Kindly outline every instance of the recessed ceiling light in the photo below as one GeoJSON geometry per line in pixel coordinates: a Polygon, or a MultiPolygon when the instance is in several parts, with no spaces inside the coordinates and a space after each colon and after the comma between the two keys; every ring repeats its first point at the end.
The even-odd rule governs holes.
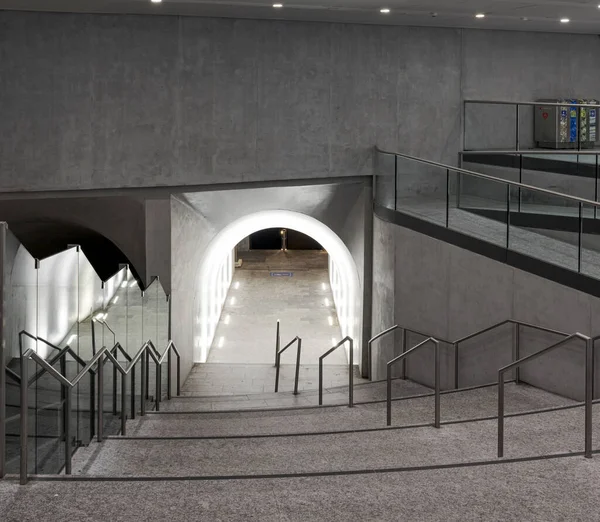
{"type": "Polygon", "coordinates": [[[391,12],[389,8],[385,8],[385,7],[380,9],[380,13],[385,14],[389,14],[391,12]]]}
{"type": "Polygon", "coordinates": [[[161,0],[151,0],[152,3],[160,3],[163,1],[161,0]]]}
{"type": "Polygon", "coordinates": [[[282,8],[283,6],[284,5],[280,3],[277,3],[273,4],[273,7],[276,8],[282,8]]]}
{"type": "Polygon", "coordinates": [[[562,23],[569,23],[570,21],[570,19],[568,18],[561,18],[560,21],[562,23]]]}
{"type": "Polygon", "coordinates": [[[485,18],[486,15],[483,13],[479,13],[474,16],[479,19],[485,18]]]}

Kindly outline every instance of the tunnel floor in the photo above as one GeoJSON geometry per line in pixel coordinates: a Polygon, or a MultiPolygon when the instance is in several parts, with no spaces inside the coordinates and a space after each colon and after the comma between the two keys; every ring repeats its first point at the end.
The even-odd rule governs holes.
{"type": "MultiPolygon", "coordinates": [[[[327,255],[320,251],[252,251],[239,254],[244,260],[241,269],[236,269],[208,359],[208,363],[220,363],[273,364],[275,351],[276,323],[280,321],[282,347],[296,336],[302,337],[302,364],[316,365],[320,355],[342,338],[332,295],[327,267],[327,255]]],[[[343,365],[347,362],[345,351],[341,348],[327,358],[326,364],[343,365]]],[[[295,360],[295,349],[290,348],[282,357],[282,364],[293,364],[295,360]]]]}

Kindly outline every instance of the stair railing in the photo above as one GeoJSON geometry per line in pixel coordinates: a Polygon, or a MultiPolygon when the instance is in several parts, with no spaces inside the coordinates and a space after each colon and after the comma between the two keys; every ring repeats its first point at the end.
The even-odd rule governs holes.
{"type": "Polygon", "coordinates": [[[296,366],[295,367],[294,395],[298,395],[299,370],[300,366],[301,353],[302,339],[297,336],[285,346],[281,349],[277,351],[276,356],[275,364],[276,368],[275,383],[274,392],[278,392],[280,372],[280,363],[281,355],[290,347],[297,342],[296,366]]]}
{"type": "Polygon", "coordinates": [[[386,418],[388,427],[391,425],[392,415],[392,368],[396,363],[401,362],[430,343],[434,344],[434,383],[435,390],[434,394],[435,398],[434,415],[434,427],[440,428],[440,368],[439,341],[432,337],[430,337],[393,359],[387,363],[387,414],[386,418]]]}
{"type": "MultiPolygon", "coordinates": [[[[513,342],[513,359],[517,361],[520,357],[520,327],[524,327],[565,337],[569,335],[568,333],[553,329],[521,321],[511,319],[507,319],[453,341],[444,339],[438,336],[435,338],[440,342],[453,347],[454,351],[454,388],[459,390],[460,386],[459,378],[460,362],[460,353],[459,349],[461,344],[476,337],[508,324],[514,325],[513,342]]],[[[371,347],[372,342],[395,329],[399,329],[401,333],[402,354],[407,351],[407,333],[412,333],[427,338],[429,334],[401,325],[395,325],[374,337],[369,343],[369,363],[372,364],[371,359],[372,358],[371,347]]],[[[406,359],[404,359],[402,365],[401,378],[406,380],[406,359]]],[[[515,368],[515,382],[520,383],[519,368],[515,368]]]]}
{"type": "MultiPolygon", "coordinates": [[[[37,342],[41,342],[59,353],[51,359],[49,363],[52,367],[60,359],[60,372],[66,376],[66,355],[70,355],[83,369],[87,364],[68,344],[64,348],[60,348],[42,337],[35,336],[25,330],[19,331],[19,346],[21,373],[23,375],[23,367],[25,363],[23,359],[23,337],[27,337],[37,342]]],[[[92,369],[90,372],[90,438],[93,438],[96,430],[95,425],[95,386],[96,372],[92,369]]],[[[42,367],[36,374],[29,379],[28,386],[30,386],[36,382],[46,373],[46,369],[42,367]]],[[[61,386],[61,403],[65,400],[64,390],[61,386]]],[[[67,419],[63,419],[64,425],[67,419]]]]}
{"type": "Polygon", "coordinates": [[[348,405],[351,409],[354,405],[353,396],[353,356],[354,358],[353,349],[353,339],[347,335],[346,337],[319,357],[319,405],[323,405],[323,360],[334,351],[342,346],[347,342],[349,343],[349,401],[348,405]]]}
{"type": "Polygon", "coordinates": [[[568,342],[575,339],[584,341],[585,345],[585,402],[584,407],[585,411],[584,432],[584,456],[587,458],[592,458],[592,417],[594,362],[593,352],[594,340],[591,338],[580,333],[574,333],[564,339],[541,350],[516,361],[499,369],[498,376],[498,458],[504,457],[504,405],[505,401],[504,386],[504,375],[506,372],[519,367],[563,346],[568,342]]]}
{"type": "Polygon", "coordinates": [[[167,399],[170,400],[172,396],[171,387],[172,389],[172,353],[174,353],[177,359],[176,366],[176,393],[179,397],[181,393],[181,374],[180,370],[181,366],[181,356],[174,342],[170,340],[165,350],[161,356],[158,351],[150,339],[148,342],[158,356],[159,357],[157,369],[157,381],[158,383],[157,392],[156,411],[159,411],[160,405],[162,398],[161,387],[162,389],[162,366],[165,360],[167,361],[167,399]]]}
{"type": "Polygon", "coordinates": [[[375,341],[399,328],[398,324],[391,327],[383,331],[371,338],[368,342],[368,376],[369,380],[373,380],[372,367],[372,345],[375,341]]]}

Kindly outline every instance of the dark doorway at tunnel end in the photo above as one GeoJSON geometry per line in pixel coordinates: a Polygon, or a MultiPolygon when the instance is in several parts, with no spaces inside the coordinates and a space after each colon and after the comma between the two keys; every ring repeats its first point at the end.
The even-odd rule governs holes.
{"type": "Polygon", "coordinates": [[[272,228],[257,231],[249,236],[249,246],[250,250],[277,250],[285,248],[289,250],[323,250],[323,248],[319,243],[309,236],[298,231],[290,229],[272,228]]]}

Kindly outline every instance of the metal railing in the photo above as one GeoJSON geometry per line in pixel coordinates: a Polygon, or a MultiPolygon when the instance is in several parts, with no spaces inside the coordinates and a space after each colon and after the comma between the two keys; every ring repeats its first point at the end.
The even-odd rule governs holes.
{"type": "MultiPolygon", "coordinates": [[[[23,348],[23,337],[27,337],[37,342],[41,342],[52,349],[58,351],[58,354],[53,357],[49,363],[52,367],[60,359],[60,370],[63,375],[66,375],[66,355],[70,355],[79,366],[86,367],[86,362],[68,345],[62,348],[41,337],[33,335],[25,330],[19,331],[19,347],[21,374],[23,374],[23,368],[25,364],[23,348]]],[[[90,373],[90,439],[95,435],[95,386],[96,372],[92,370],[90,373]]],[[[30,386],[39,380],[47,371],[43,366],[36,374],[29,379],[28,386],[30,386]]],[[[64,388],[61,387],[61,402],[64,403],[65,397],[64,392],[64,388]]],[[[63,424],[66,424],[66,419],[63,419],[63,424]]]]}
{"type": "Polygon", "coordinates": [[[592,417],[594,363],[593,350],[594,339],[579,333],[575,333],[560,341],[548,347],[514,362],[499,369],[498,374],[498,458],[504,457],[504,404],[505,400],[504,393],[504,374],[508,371],[540,357],[562,346],[571,340],[578,339],[585,342],[585,401],[584,454],[586,458],[592,458],[592,417]]]}
{"type": "Polygon", "coordinates": [[[334,351],[342,346],[347,342],[349,343],[349,402],[348,404],[351,409],[354,405],[353,398],[353,380],[354,376],[353,371],[353,360],[354,356],[353,351],[353,339],[347,335],[346,337],[319,357],[319,405],[323,405],[323,360],[334,351]]]}
{"type": "MultiPolygon", "coordinates": [[[[171,350],[178,356],[177,375],[177,393],[180,394],[180,375],[179,352],[171,340],[161,357],[153,343],[149,339],[131,359],[125,367],[120,364],[116,356],[123,349],[119,343],[111,348],[103,347],[94,354],[92,358],[77,375],[72,381],[56,369],[47,361],[30,348],[23,355],[23,361],[33,360],[60,383],[64,392],[65,418],[69,419],[71,415],[71,391],[87,373],[96,373],[98,380],[98,401],[97,416],[98,428],[97,439],[100,443],[103,439],[103,368],[105,363],[108,359],[121,375],[121,435],[126,435],[127,405],[127,375],[134,373],[137,362],[141,362],[141,389],[143,394],[146,381],[146,359],[150,358],[156,363],[156,393],[155,404],[158,412],[161,392],[161,379],[160,368],[163,361],[170,358],[171,350]]],[[[30,380],[27,376],[27,364],[22,364],[22,374],[19,378],[20,382],[21,410],[20,443],[21,447],[20,464],[20,484],[26,484],[28,479],[27,471],[28,407],[28,391],[30,380]]],[[[65,474],[71,474],[71,467],[72,447],[70,422],[66,421],[65,426],[65,474]]],[[[135,382],[132,378],[131,404],[132,412],[136,411],[135,396],[135,382]]],[[[141,400],[141,416],[145,415],[145,401],[141,400]]],[[[68,349],[63,349],[64,354],[68,353],[68,349]]]]}
{"type": "Polygon", "coordinates": [[[277,352],[275,364],[276,370],[274,392],[278,392],[279,385],[280,369],[280,363],[281,355],[289,348],[295,343],[297,342],[297,349],[295,370],[294,391],[294,395],[298,395],[299,371],[300,367],[301,351],[302,339],[297,336],[295,338],[277,352]]]}
{"type": "MultiPolygon", "coordinates": [[[[159,356],[157,371],[157,382],[161,383],[162,388],[162,380],[161,376],[162,372],[162,366],[165,360],[167,360],[167,399],[170,400],[172,396],[172,353],[174,353],[177,359],[176,366],[176,394],[178,397],[181,393],[181,356],[174,342],[171,339],[168,343],[166,349],[161,356],[150,340],[149,342],[159,356]]],[[[156,411],[160,411],[160,403],[162,400],[162,393],[158,393],[156,404],[156,411]]],[[[157,391],[161,391],[158,387],[157,391]]]]}
{"type": "Polygon", "coordinates": [[[368,348],[367,346],[368,354],[368,378],[372,381],[372,345],[375,341],[384,336],[394,331],[400,327],[397,325],[395,325],[383,331],[371,338],[368,342],[368,348]]]}
{"type": "Polygon", "coordinates": [[[467,117],[467,106],[472,105],[512,106],[515,108],[515,149],[520,151],[521,145],[521,127],[520,123],[521,111],[521,107],[557,107],[576,108],[577,143],[571,142],[578,148],[572,150],[581,150],[582,146],[581,135],[581,109],[590,109],[594,108],[600,110],[600,105],[596,104],[566,103],[535,101],[509,101],[487,100],[464,100],[463,105],[463,121],[465,125],[463,132],[463,149],[467,151],[467,131],[466,127],[467,117]]]}
{"type": "MultiPolygon", "coordinates": [[[[452,341],[436,336],[436,340],[441,343],[446,344],[453,347],[454,355],[454,389],[460,389],[460,344],[508,324],[514,325],[513,342],[514,360],[520,359],[520,327],[528,328],[565,337],[569,335],[568,333],[553,329],[521,321],[511,319],[507,319],[452,341]]],[[[375,340],[392,331],[399,329],[401,333],[401,341],[402,353],[406,353],[407,349],[407,333],[411,333],[425,338],[432,337],[428,334],[402,325],[395,325],[372,338],[369,342],[369,361],[371,362],[372,353],[370,344],[375,340]]],[[[405,357],[402,361],[401,379],[406,379],[407,370],[405,357]]],[[[520,378],[518,368],[515,370],[515,379],[518,384],[520,378]]]]}
{"type": "Polygon", "coordinates": [[[440,368],[439,341],[432,337],[428,338],[412,348],[393,359],[387,363],[387,394],[386,421],[388,426],[391,426],[392,414],[392,401],[391,397],[392,391],[392,368],[396,363],[404,360],[431,342],[434,344],[434,394],[435,398],[434,413],[434,427],[440,428],[440,368]]]}

